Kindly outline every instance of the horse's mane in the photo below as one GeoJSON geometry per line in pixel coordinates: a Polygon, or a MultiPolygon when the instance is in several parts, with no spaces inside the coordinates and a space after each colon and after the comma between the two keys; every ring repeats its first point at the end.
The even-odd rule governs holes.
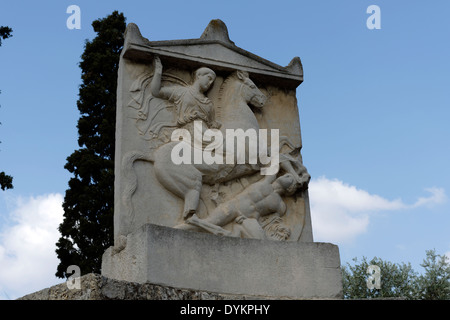
{"type": "Polygon", "coordinates": [[[224,80],[219,89],[218,94],[218,103],[215,108],[216,112],[216,119],[221,119],[221,114],[222,108],[224,105],[224,94],[231,88],[230,83],[238,79],[236,73],[237,72],[233,72],[224,80]]]}

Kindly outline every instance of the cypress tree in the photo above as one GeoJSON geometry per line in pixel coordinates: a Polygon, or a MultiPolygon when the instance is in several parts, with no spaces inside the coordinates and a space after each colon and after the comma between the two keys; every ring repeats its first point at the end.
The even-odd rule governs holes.
{"type": "MultiPolygon", "coordinates": [[[[4,171],[0,172],[0,187],[2,190],[11,189],[13,188],[13,183],[12,185],[13,177],[9,175],[7,175],[4,171]]],[[[0,26],[0,47],[2,44],[2,40],[12,37],[12,30],[10,27],[4,26],[0,26]]]]}
{"type": "Polygon", "coordinates": [[[69,187],[66,191],[63,204],[64,212],[64,219],[59,228],[61,236],[56,245],[56,252],[60,262],[57,268],[56,276],[62,278],[69,276],[66,269],[71,265],[76,265],[80,267],[82,275],[90,272],[99,273],[101,268],[101,257],[105,250],[113,244],[114,164],[117,74],[120,54],[124,42],[125,18],[122,13],[115,11],[103,19],[94,20],[92,26],[97,35],[92,41],[86,41],[84,52],[81,57],[80,67],[82,72],[82,83],[79,89],[79,98],[77,105],[81,115],[77,125],[79,149],[74,151],[67,159],[65,167],[73,176],[69,181],[69,187]]]}
{"type": "Polygon", "coordinates": [[[6,26],[0,26],[0,47],[2,44],[2,40],[6,39],[10,37],[12,37],[12,31],[13,31],[10,27],[6,26]]]}

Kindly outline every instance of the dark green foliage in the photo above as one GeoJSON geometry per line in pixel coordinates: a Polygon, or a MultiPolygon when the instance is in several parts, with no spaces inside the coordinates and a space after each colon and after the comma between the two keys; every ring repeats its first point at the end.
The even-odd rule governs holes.
{"type": "Polygon", "coordinates": [[[355,257],[353,265],[348,264],[342,267],[344,299],[396,298],[423,300],[450,300],[450,263],[445,255],[439,255],[433,250],[426,251],[426,258],[421,265],[424,269],[424,273],[419,275],[412,269],[410,264],[397,264],[386,261],[376,257],[369,261],[364,256],[360,263],[355,257]],[[380,289],[369,289],[367,285],[367,281],[369,277],[367,270],[370,265],[376,265],[380,267],[380,272],[381,285],[380,289]]]}
{"type": "Polygon", "coordinates": [[[13,179],[11,176],[5,174],[5,172],[0,172],[0,186],[2,190],[10,189],[14,188],[13,187],[12,183],[13,179]]]}
{"type": "MultiPolygon", "coordinates": [[[[0,187],[3,191],[7,189],[12,189],[13,187],[12,183],[13,179],[12,177],[8,175],[4,172],[0,172],[0,187]]],[[[2,39],[6,39],[12,36],[11,31],[12,33],[12,29],[8,27],[2,26],[0,26],[0,47],[2,44],[2,39]]]]}
{"type": "Polygon", "coordinates": [[[2,40],[6,39],[10,37],[12,37],[12,29],[6,26],[0,26],[0,47],[2,44],[2,40]]]}
{"type": "Polygon", "coordinates": [[[369,261],[364,256],[362,260],[359,264],[357,258],[353,259],[354,265],[347,264],[347,266],[342,267],[344,295],[344,298],[350,299],[369,298],[390,298],[395,297],[412,298],[414,282],[416,275],[410,264],[395,264],[376,257],[369,261]],[[381,289],[369,289],[367,285],[367,281],[369,277],[367,270],[370,265],[375,265],[380,267],[381,289]]]}
{"type": "Polygon", "coordinates": [[[428,250],[426,253],[426,258],[421,265],[426,270],[417,280],[418,285],[417,298],[427,300],[450,300],[450,265],[449,258],[444,255],[440,255],[436,254],[435,250],[428,250]]]}
{"type": "Polygon", "coordinates": [[[86,41],[85,50],[79,65],[82,71],[82,83],[79,90],[79,98],[77,106],[81,114],[77,127],[79,135],[78,142],[80,149],[76,150],[67,158],[66,169],[73,174],[64,198],[64,219],[59,228],[61,237],[57,243],[57,253],[60,263],[57,269],[56,276],[63,278],[69,276],[66,272],[69,265],[79,265],[82,274],[94,272],[99,273],[101,265],[101,257],[104,252],[113,242],[114,167],[115,122],[117,74],[120,54],[124,40],[123,35],[126,27],[125,18],[122,13],[114,11],[111,15],[93,22],[92,26],[97,35],[92,41],[86,41]]]}

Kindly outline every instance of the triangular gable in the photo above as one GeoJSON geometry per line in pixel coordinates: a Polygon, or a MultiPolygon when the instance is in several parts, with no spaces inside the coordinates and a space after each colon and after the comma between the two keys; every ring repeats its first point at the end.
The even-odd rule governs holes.
{"type": "Polygon", "coordinates": [[[155,54],[159,55],[163,61],[169,61],[173,64],[179,64],[190,65],[195,67],[202,66],[207,66],[217,70],[232,71],[238,69],[249,72],[254,80],[258,81],[267,82],[274,81],[274,77],[279,84],[280,80],[285,86],[293,88],[297,87],[303,80],[303,71],[300,59],[296,56],[285,68],[238,47],[229,38],[226,26],[221,20],[212,20],[207,27],[200,38],[196,39],[157,41],[150,41],[142,36],[138,28],[135,24],[131,23],[127,26],[125,37],[125,43],[123,53],[124,58],[147,62],[152,61],[155,54]]]}

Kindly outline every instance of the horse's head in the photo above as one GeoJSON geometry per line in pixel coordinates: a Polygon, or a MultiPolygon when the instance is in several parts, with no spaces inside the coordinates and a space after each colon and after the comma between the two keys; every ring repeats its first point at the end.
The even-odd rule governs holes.
{"type": "Polygon", "coordinates": [[[239,70],[235,73],[237,77],[240,81],[242,83],[240,93],[247,103],[257,108],[262,108],[268,98],[261,92],[250,78],[248,72],[239,70]]]}

